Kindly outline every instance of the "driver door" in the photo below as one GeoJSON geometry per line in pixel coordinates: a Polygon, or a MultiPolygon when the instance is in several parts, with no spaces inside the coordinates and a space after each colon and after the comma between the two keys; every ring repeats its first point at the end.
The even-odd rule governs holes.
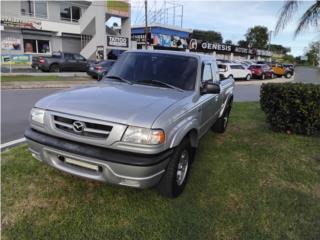
{"type": "MultiPolygon", "coordinates": [[[[218,116],[219,104],[219,94],[205,94],[201,95],[200,100],[202,105],[201,110],[201,119],[200,136],[201,136],[207,132],[207,131],[213,124],[216,120],[218,116]]],[[[212,82],[219,83],[216,78],[217,74],[216,74],[211,62],[207,61],[209,62],[204,62],[202,66],[202,71],[201,84],[203,85],[207,83],[208,82],[212,82]]]]}

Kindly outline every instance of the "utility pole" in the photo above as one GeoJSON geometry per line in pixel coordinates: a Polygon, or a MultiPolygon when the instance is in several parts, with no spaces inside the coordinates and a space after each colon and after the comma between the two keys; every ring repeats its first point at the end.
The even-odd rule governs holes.
{"type": "Polygon", "coordinates": [[[147,8],[147,0],[144,1],[145,5],[145,49],[147,49],[147,42],[148,28],[148,23],[147,8]]]}

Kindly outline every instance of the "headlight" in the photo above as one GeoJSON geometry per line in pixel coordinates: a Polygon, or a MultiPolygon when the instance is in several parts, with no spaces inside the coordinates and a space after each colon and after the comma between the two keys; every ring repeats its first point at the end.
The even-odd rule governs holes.
{"type": "Polygon", "coordinates": [[[30,116],[31,114],[31,121],[36,123],[41,124],[43,125],[44,123],[45,110],[36,108],[33,108],[31,111],[30,116]]]}
{"type": "Polygon", "coordinates": [[[146,144],[153,145],[160,144],[164,143],[165,139],[165,134],[163,130],[157,129],[150,129],[137,127],[129,126],[126,131],[123,137],[122,136],[122,141],[127,142],[142,144],[146,144]]]}

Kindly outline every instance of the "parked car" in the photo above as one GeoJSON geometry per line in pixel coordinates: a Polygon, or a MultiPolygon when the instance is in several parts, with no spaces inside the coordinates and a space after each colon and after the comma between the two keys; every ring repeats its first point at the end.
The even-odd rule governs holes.
{"type": "Polygon", "coordinates": [[[34,56],[32,59],[32,63],[31,67],[37,69],[39,69],[45,72],[51,72],[72,71],[87,71],[87,61],[84,57],[77,53],[60,52],[56,52],[49,56],[34,56]]]}
{"type": "Polygon", "coordinates": [[[210,56],[191,53],[167,51],[139,51],[124,52],[102,81],[88,86],[59,92],[44,98],[37,102],[31,111],[30,126],[25,133],[32,155],[38,160],[62,171],[82,177],[100,181],[133,187],[142,188],[156,186],[160,193],[168,197],[176,197],[181,194],[186,184],[199,141],[209,129],[222,134],[226,129],[233,100],[234,80],[230,78],[220,81],[215,58],[210,56]]]}
{"type": "Polygon", "coordinates": [[[87,73],[89,75],[95,79],[101,80],[105,74],[109,73],[108,72],[111,68],[115,61],[113,60],[106,60],[98,63],[92,64],[88,64],[88,68],[87,73]]]}
{"type": "Polygon", "coordinates": [[[294,75],[294,67],[295,69],[294,64],[283,64],[283,66],[289,70],[291,70],[294,75]]]}
{"type": "Polygon", "coordinates": [[[285,76],[283,77],[288,78],[292,77],[294,73],[292,69],[284,67],[283,64],[277,63],[273,63],[272,66],[272,70],[274,73],[275,74],[279,77],[285,76]]]}
{"type": "Polygon", "coordinates": [[[242,79],[250,80],[252,76],[252,75],[251,71],[247,69],[243,66],[240,64],[228,63],[224,63],[222,64],[218,64],[219,71],[222,78],[227,78],[242,79]]]}
{"type": "Polygon", "coordinates": [[[250,70],[252,74],[252,78],[258,78],[264,80],[266,78],[270,78],[272,79],[276,77],[277,76],[273,73],[272,68],[265,64],[254,64],[256,65],[251,65],[248,69],[250,70]]]}

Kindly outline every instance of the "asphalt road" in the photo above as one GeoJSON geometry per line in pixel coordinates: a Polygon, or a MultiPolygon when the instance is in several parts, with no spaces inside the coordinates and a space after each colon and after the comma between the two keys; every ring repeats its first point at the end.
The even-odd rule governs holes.
{"type": "MultiPolygon", "coordinates": [[[[2,128],[1,137],[1,144],[24,137],[23,136],[23,132],[28,126],[28,119],[29,113],[33,105],[41,98],[60,90],[56,89],[31,89],[29,90],[1,90],[1,130],[2,128]]],[[[245,84],[247,85],[236,85],[235,90],[235,101],[239,102],[248,101],[259,101],[259,95],[260,85],[245,84]]],[[[320,71],[316,69],[297,67],[296,72],[295,81],[309,83],[320,83],[320,71]]]]}
{"type": "Polygon", "coordinates": [[[56,89],[31,89],[29,90],[1,90],[1,144],[6,143],[10,141],[18,139],[23,137],[24,130],[28,127],[28,119],[29,113],[34,104],[40,99],[58,90],[56,89]]]}
{"type": "Polygon", "coordinates": [[[295,72],[295,78],[294,82],[310,83],[319,84],[320,84],[320,68],[311,68],[301,67],[297,67],[295,72]]]}

